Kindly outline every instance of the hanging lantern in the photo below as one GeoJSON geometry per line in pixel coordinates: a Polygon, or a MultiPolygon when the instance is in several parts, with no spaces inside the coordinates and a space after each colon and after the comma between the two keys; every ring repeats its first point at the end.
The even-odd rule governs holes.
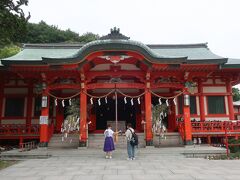
{"type": "Polygon", "coordinates": [[[93,98],[91,96],[90,101],[90,103],[93,104],[93,98]]]}
{"type": "Polygon", "coordinates": [[[173,99],[174,105],[176,105],[176,98],[173,99]]]}
{"type": "Polygon", "coordinates": [[[160,97],[159,99],[159,105],[161,105],[162,104],[161,99],[160,97]]]}
{"type": "Polygon", "coordinates": [[[55,106],[57,106],[57,99],[55,99],[55,106]]]}
{"type": "Polygon", "coordinates": [[[133,106],[134,105],[133,101],[133,97],[131,100],[131,105],[133,106]]]}
{"type": "Polygon", "coordinates": [[[48,96],[42,96],[42,107],[47,107],[48,105],[48,96]]]}
{"type": "Polygon", "coordinates": [[[169,106],[168,99],[166,99],[166,105],[169,106]]]}
{"type": "Polygon", "coordinates": [[[69,99],[69,104],[71,107],[72,104],[71,99],[69,99]]]}
{"type": "Polygon", "coordinates": [[[138,97],[138,104],[142,103],[140,101],[140,97],[138,97]]]}
{"type": "Polygon", "coordinates": [[[105,98],[105,102],[107,105],[107,95],[105,98]]]}
{"type": "Polygon", "coordinates": [[[62,102],[62,106],[65,107],[65,104],[63,99],[62,102]]]}
{"type": "Polygon", "coordinates": [[[190,96],[187,94],[185,94],[184,97],[184,105],[186,106],[190,106],[190,96]]]}
{"type": "Polygon", "coordinates": [[[100,107],[101,104],[100,97],[98,100],[98,104],[100,107]]]}
{"type": "Polygon", "coordinates": [[[127,100],[125,96],[124,99],[124,103],[127,104],[127,100]]]}

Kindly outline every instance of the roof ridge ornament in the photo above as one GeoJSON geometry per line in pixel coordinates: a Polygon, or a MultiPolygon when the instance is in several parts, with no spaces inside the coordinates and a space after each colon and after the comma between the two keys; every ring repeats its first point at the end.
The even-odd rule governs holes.
{"type": "Polygon", "coordinates": [[[107,56],[99,56],[99,58],[105,59],[110,61],[115,64],[116,64],[121,61],[129,58],[133,56],[122,55],[116,56],[105,55],[107,56]]]}
{"type": "Polygon", "coordinates": [[[115,27],[110,29],[110,33],[107,35],[101,37],[100,40],[115,39],[119,39],[128,40],[131,38],[129,37],[128,37],[120,33],[120,28],[117,28],[115,27]]]}

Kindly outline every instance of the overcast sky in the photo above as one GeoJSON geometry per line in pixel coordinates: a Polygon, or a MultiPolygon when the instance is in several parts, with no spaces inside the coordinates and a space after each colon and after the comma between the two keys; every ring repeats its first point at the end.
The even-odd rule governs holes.
{"type": "Polygon", "coordinates": [[[31,14],[30,22],[37,23],[42,20],[52,25],[56,25],[61,29],[65,29],[69,28],[74,31],[80,34],[87,32],[92,32],[101,35],[105,35],[109,33],[110,29],[115,26],[120,28],[120,31],[134,40],[140,41],[146,44],[171,44],[202,43],[207,42],[211,50],[215,53],[221,56],[240,59],[240,0],[117,0],[30,0],[29,4],[25,11],[29,11],[31,14]]]}

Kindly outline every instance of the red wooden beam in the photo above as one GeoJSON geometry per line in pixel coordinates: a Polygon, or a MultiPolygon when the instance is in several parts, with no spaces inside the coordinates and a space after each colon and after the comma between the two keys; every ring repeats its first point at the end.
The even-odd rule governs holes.
{"type": "Polygon", "coordinates": [[[81,89],[81,88],[80,84],[52,84],[54,85],[49,85],[48,88],[50,90],[65,89],[81,89]]]}
{"type": "Polygon", "coordinates": [[[94,72],[96,71],[90,71],[86,73],[87,82],[88,81],[90,81],[95,78],[99,76],[102,77],[106,76],[111,77],[115,77],[130,76],[138,78],[142,80],[145,78],[145,73],[141,71],[135,70],[128,71],[124,70],[119,70],[115,72],[111,71],[100,71],[94,72]]]}
{"type": "Polygon", "coordinates": [[[151,89],[166,88],[181,89],[185,88],[184,87],[184,85],[183,84],[169,83],[160,83],[158,84],[154,83],[156,84],[151,84],[151,89]]]}
{"type": "Polygon", "coordinates": [[[118,89],[143,89],[145,88],[145,84],[139,83],[120,83],[116,84],[112,83],[90,83],[92,84],[87,84],[86,87],[86,89],[114,89],[116,87],[118,89]]]}

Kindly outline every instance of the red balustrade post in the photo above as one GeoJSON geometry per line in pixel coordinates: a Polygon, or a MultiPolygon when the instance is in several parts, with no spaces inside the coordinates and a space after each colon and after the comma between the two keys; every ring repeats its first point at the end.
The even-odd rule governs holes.
{"type": "Polygon", "coordinates": [[[234,123],[232,122],[230,122],[231,126],[231,129],[229,130],[233,131],[234,129],[234,123]]]}
{"type": "Polygon", "coordinates": [[[203,131],[203,122],[199,122],[200,124],[200,130],[203,131]]]}
{"type": "Polygon", "coordinates": [[[219,123],[221,124],[221,131],[225,130],[224,129],[224,122],[219,123]]]}

